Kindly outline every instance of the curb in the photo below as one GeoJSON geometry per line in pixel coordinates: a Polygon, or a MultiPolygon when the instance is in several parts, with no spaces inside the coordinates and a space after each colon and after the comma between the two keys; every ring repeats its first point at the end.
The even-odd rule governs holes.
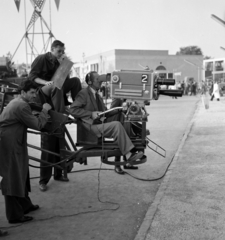
{"type": "Polygon", "coordinates": [[[197,114],[199,110],[199,107],[201,103],[200,101],[197,101],[195,110],[193,116],[186,129],[181,141],[175,154],[173,158],[174,158],[162,182],[156,194],[152,204],[150,206],[147,212],[134,240],[147,240],[147,234],[150,229],[155,215],[157,211],[158,206],[160,203],[165,191],[167,188],[169,181],[170,176],[172,172],[171,170],[175,168],[178,159],[181,151],[188,136],[191,131],[194,122],[197,114]]]}

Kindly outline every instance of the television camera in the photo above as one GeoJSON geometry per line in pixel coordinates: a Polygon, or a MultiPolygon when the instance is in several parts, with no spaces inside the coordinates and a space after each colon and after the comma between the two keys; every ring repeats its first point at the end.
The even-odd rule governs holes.
{"type": "MultiPolygon", "coordinates": [[[[121,70],[112,72],[111,77],[111,94],[112,98],[125,98],[129,102],[128,114],[129,112],[130,117],[134,117],[135,115],[139,115],[141,107],[144,111],[146,113],[144,106],[150,104],[150,100],[154,99],[158,100],[160,95],[165,95],[173,97],[182,97],[182,90],[168,90],[170,89],[162,90],[160,87],[163,85],[169,86],[171,85],[175,85],[175,79],[167,79],[161,78],[153,72],[145,70],[121,70]]],[[[108,75],[108,79],[110,78],[108,75]]]]}
{"type": "Polygon", "coordinates": [[[182,90],[171,90],[167,89],[163,90],[160,87],[163,85],[169,86],[171,85],[175,85],[175,79],[165,79],[161,78],[153,72],[145,70],[122,70],[118,71],[113,71],[110,77],[108,74],[108,80],[111,76],[111,93],[112,98],[122,98],[127,100],[128,109],[127,114],[127,119],[137,119],[144,120],[148,115],[145,108],[145,105],[149,105],[152,99],[158,100],[160,95],[165,95],[173,97],[182,97],[182,90]]]}

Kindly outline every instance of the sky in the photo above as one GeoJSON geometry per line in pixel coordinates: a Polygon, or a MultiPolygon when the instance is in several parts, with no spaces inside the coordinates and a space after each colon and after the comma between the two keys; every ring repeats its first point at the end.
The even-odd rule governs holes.
{"type": "MultiPolygon", "coordinates": [[[[225,57],[225,51],[220,48],[221,46],[225,48],[225,27],[213,19],[210,14],[214,14],[225,21],[225,0],[60,0],[59,10],[56,7],[55,0],[46,0],[42,13],[43,17],[50,27],[50,14],[51,20],[52,31],[55,37],[65,43],[66,47],[66,53],[71,57],[74,62],[82,61],[83,52],[86,56],[90,56],[114,49],[136,49],[159,50],[168,50],[170,54],[175,54],[182,47],[196,45],[202,49],[203,54],[215,58],[220,58],[225,57]]],[[[0,56],[6,55],[9,52],[14,53],[22,38],[25,32],[25,26],[29,23],[33,10],[30,0],[21,0],[20,9],[18,13],[14,0],[0,0],[0,24],[1,28],[0,37],[0,56]]],[[[16,53],[13,60],[16,63],[26,62],[25,40],[22,40],[21,44],[16,53]]],[[[41,35],[35,35],[34,40],[35,45],[39,50],[43,43],[41,35]]],[[[42,28],[39,19],[35,26],[36,32],[42,28]]],[[[45,35],[46,40],[49,35],[45,35]]]]}

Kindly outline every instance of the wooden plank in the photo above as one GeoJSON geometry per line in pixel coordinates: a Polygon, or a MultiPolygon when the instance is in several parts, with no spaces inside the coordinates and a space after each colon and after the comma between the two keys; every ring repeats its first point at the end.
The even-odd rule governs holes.
{"type": "Polygon", "coordinates": [[[74,63],[69,60],[68,58],[64,58],[64,60],[63,60],[53,76],[51,80],[52,81],[53,81],[55,86],[59,89],[61,89],[64,83],[66,78],[69,74],[72,67],[74,63]]]}

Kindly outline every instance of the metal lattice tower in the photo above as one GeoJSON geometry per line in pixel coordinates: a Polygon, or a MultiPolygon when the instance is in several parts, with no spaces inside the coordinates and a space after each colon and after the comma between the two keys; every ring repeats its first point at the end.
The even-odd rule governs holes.
{"type": "MultiPolygon", "coordinates": [[[[26,0],[24,0],[25,23],[25,32],[14,53],[12,56],[11,61],[15,55],[23,40],[25,40],[26,54],[26,63],[32,63],[33,59],[38,55],[46,52],[50,43],[52,43],[52,38],[56,38],[55,37],[52,32],[51,27],[51,0],[49,0],[49,10],[50,24],[49,26],[44,18],[43,19],[42,12],[44,7],[47,0],[30,0],[31,3],[33,8],[33,13],[30,20],[28,24],[26,22],[26,0]]],[[[18,1],[20,5],[20,0],[14,0],[17,6],[19,12],[18,1]]],[[[59,6],[59,1],[55,1],[56,3],[57,9],[59,6]]]]}

